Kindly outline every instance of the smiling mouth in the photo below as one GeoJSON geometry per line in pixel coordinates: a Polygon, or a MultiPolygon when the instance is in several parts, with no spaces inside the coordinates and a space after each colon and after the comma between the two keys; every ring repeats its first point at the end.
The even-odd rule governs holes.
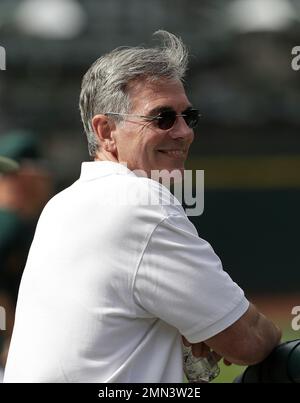
{"type": "Polygon", "coordinates": [[[182,150],[156,150],[159,152],[172,158],[182,158],[186,156],[186,151],[182,150]]]}

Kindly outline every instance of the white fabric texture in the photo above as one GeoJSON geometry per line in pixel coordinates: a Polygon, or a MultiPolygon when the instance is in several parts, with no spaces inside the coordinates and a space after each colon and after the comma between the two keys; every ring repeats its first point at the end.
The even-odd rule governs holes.
{"type": "Polygon", "coordinates": [[[199,237],[195,228],[186,216],[183,209],[166,188],[147,178],[139,177],[120,164],[99,161],[83,163],[80,179],[50,200],[40,217],[20,286],[14,330],[5,373],[4,382],[183,382],[181,333],[192,342],[200,342],[220,332],[240,318],[249,306],[243,292],[222,269],[221,263],[209,244],[199,237]],[[149,196],[160,203],[149,203],[149,196]]]}

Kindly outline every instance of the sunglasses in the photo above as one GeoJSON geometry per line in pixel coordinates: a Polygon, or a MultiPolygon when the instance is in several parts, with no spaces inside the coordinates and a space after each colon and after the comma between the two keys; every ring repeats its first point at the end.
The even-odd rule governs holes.
{"type": "Polygon", "coordinates": [[[131,114],[126,114],[110,112],[105,113],[105,115],[116,115],[134,117],[138,117],[151,122],[154,122],[157,127],[162,130],[169,130],[174,126],[175,122],[178,117],[183,117],[187,125],[191,128],[195,128],[199,121],[200,115],[197,109],[190,108],[185,111],[181,114],[177,114],[173,109],[163,111],[158,114],[154,116],[137,115],[131,114]]]}

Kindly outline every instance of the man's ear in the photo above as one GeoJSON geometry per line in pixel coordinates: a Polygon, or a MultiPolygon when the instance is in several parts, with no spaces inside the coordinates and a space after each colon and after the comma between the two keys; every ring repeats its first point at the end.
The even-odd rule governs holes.
{"type": "Polygon", "coordinates": [[[95,115],[92,120],[92,124],[94,131],[95,134],[97,135],[100,146],[105,150],[110,152],[114,152],[115,150],[115,142],[114,137],[112,133],[115,127],[115,125],[106,115],[100,114],[99,115],[95,115]]]}
{"type": "Polygon", "coordinates": [[[114,123],[111,121],[109,119],[106,115],[95,115],[92,120],[93,130],[94,128],[94,133],[97,135],[100,146],[104,148],[105,150],[110,151],[111,146],[114,144],[114,139],[112,135],[112,132],[114,128],[114,123]]]}

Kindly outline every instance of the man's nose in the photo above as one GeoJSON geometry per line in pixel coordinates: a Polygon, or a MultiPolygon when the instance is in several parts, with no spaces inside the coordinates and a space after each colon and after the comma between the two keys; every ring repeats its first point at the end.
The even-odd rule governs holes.
{"type": "Polygon", "coordinates": [[[182,116],[178,116],[173,126],[169,133],[170,137],[171,137],[175,139],[180,138],[187,139],[189,138],[193,138],[194,134],[193,129],[190,128],[187,124],[185,120],[182,116]]]}

